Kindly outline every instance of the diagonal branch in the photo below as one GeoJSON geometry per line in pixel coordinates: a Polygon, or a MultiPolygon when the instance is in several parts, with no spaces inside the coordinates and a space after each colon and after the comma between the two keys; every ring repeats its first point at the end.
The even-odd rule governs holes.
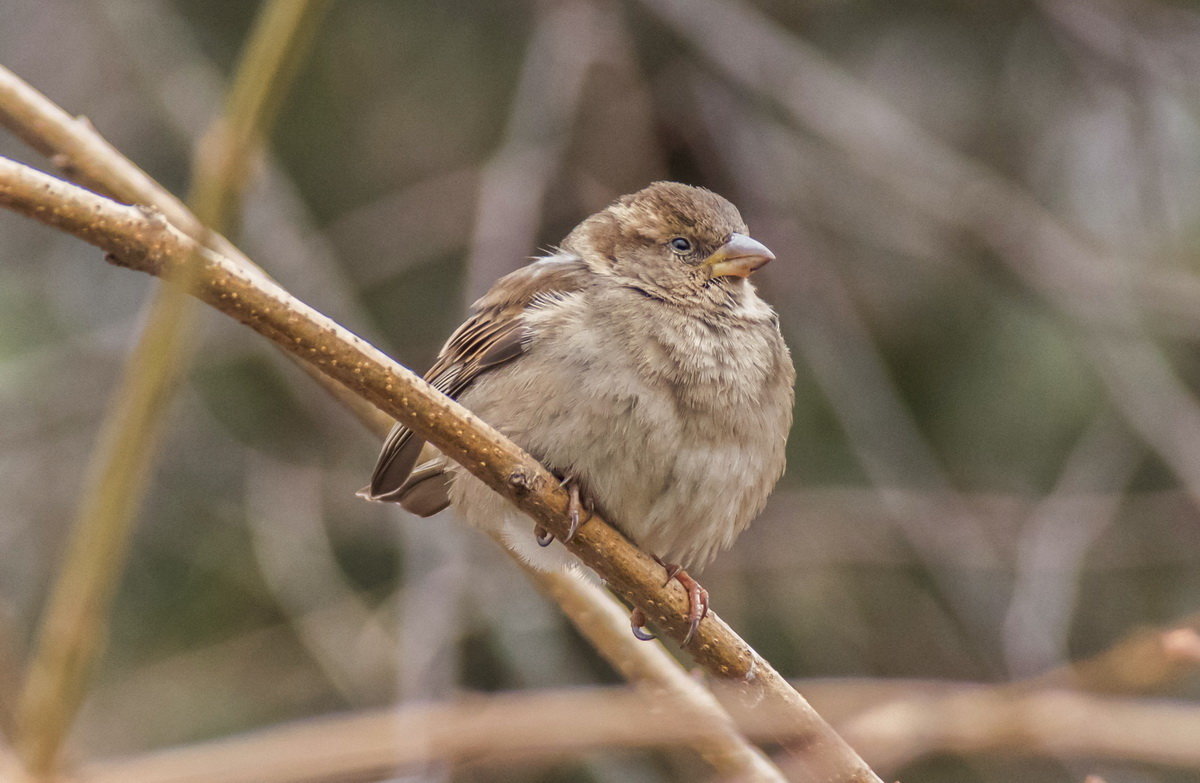
{"type": "MultiPolygon", "coordinates": [[[[104,248],[115,264],[167,278],[178,278],[186,272],[193,295],[265,336],[414,430],[560,538],[565,537],[567,496],[550,472],[500,433],[369,344],[290,295],[274,282],[247,272],[231,259],[198,245],[154,210],[122,205],[0,157],[0,204],[104,248]]],[[[739,692],[746,700],[782,710],[790,717],[787,733],[802,737],[803,764],[814,779],[837,781],[878,781],[877,777],[791,686],[716,615],[709,614],[687,649],[701,666],[718,678],[742,681],[739,692]]],[[[686,593],[676,584],[662,585],[661,567],[596,516],[576,533],[569,549],[599,574],[618,595],[638,607],[678,641],[686,634],[686,593]]]]}
{"type": "MultiPolygon", "coordinates": [[[[45,152],[62,168],[103,192],[115,194],[119,200],[152,205],[161,210],[171,224],[196,241],[228,257],[255,279],[268,279],[266,274],[220,234],[208,230],[184,204],[111,146],[84,120],[76,120],[11,72],[0,66],[0,123],[45,152]]],[[[671,696],[673,707],[695,716],[701,724],[712,725],[728,723],[723,710],[708,691],[698,685],[661,646],[638,643],[627,633],[613,633],[612,618],[617,611],[613,597],[588,582],[563,574],[546,574],[525,568],[531,579],[556,601],[575,626],[592,642],[603,657],[632,681],[647,684],[671,696]]],[[[721,736],[714,734],[692,744],[720,773],[742,780],[777,780],[780,774],[742,737],[733,730],[721,736]]],[[[327,389],[370,430],[381,438],[391,428],[393,418],[319,371],[301,357],[283,353],[327,389]]],[[[525,566],[518,556],[511,555],[519,565],[525,566]]]]}

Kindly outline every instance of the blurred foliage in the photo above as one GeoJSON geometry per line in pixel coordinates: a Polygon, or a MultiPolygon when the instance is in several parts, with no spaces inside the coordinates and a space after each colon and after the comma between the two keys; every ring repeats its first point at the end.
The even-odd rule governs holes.
{"type": "MultiPolygon", "coordinates": [[[[704,575],[718,611],[787,676],[929,677],[1006,681],[1100,651],[1138,627],[1172,622],[1200,605],[1200,515],[1185,483],[1123,419],[1120,404],[1083,342],[1086,330],[969,233],[931,219],[810,128],[794,125],[768,96],[731,85],[709,56],[640,3],[596,2],[613,28],[586,73],[560,157],[551,163],[524,254],[555,244],[574,223],[616,196],[661,176],[706,185],[730,197],[781,260],[761,275],[760,288],[779,310],[800,371],[789,471],[765,516],[704,575]],[[837,390],[827,368],[851,361],[861,338],[889,386],[837,390]],[[921,529],[957,534],[974,524],[995,556],[990,562],[911,534],[921,529]],[[897,456],[847,435],[847,408],[864,413],[878,437],[915,445],[897,456]],[[844,313],[826,357],[804,341],[808,313],[844,313]],[[1079,451],[1098,419],[1116,419],[1110,450],[1079,451]],[[1051,579],[1028,559],[1042,536],[1061,553],[1051,579]],[[752,181],[734,151],[766,162],[775,181],[752,181]],[[1127,473],[1105,466],[1114,453],[1131,455],[1127,473]],[[1024,632],[1038,634],[1035,653],[1021,654],[1024,632]],[[765,191],[785,193],[789,211],[763,198],[765,191]],[[930,474],[916,451],[928,448],[938,470],[930,474]],[[1081,501],[1115,497],[1107,510],[1081,501]],[[1046,502],[1081,500],[1054,512],[1046,502]]],[[[96,757],[191,741],[320,712],[452,693],[614,680],[608,670],[478,537],[357,500],[378,445],[305,378],[245,330],[206,312],[199,358],[178,404],[120,597],[100,683],[74,737],[76,756],[96,757]],[[346,610],[348,600],[383,625],[396,647],[366,650],[356,638],[329,637],[346,652],[337,673],[315,652],[321,619],[346,610]],[[262,534],[264,493],[319,521],[297,526],[285,553],[299,557],[294,584],[263,576],[278,539],[262,534]]],[[[1192,85],[1200,68],[1200,19],[1189,5],[1099,3],[762,2],[757,7],[948,146],[1016,182],[1063,222],[1128,265],[1118,271],[1153,342],[1169,357],[1192,406],[1200,378],[1193,299],[1200,206],[1200,118],[1192,85]]],[[[266,176],[251,191],[240,244],[287,287],[415,368],[424,370],[465,309],[483,182],[509,141],[535,34],[557,3],[346,0],[335,5],[274,132],[266,176]]],[[[0,213],[0,520],[0,625],[22,654],[60,554],[82,467],[135,325],[147,281],[101,264],[94,250],[0,213]]],[[[255,4],[185,0],[1,3],[0,60],[71,111],[86,114],[117,146],[178,192],[185,184],[188,150],[214,109],[255,12],[255,4]]],[[[683,780],[696,769],[670,753],[593,755],[578,764],[450,774],[454,780],[683,780]]],[[[894,773],[910,781],[1078,781],[1092,768],[1072,762],[935,756],[894,773]]],[[[1195,778],[1169,769],[1110,763],[1105,780],[1172,781],[1195,778]]],[[[1089,326],[1101,340],[1125,339],[1117,321],[1089,326]]],[[[11,138],[0,137],[0,153],[31,159],[11,138]]],[[[1200,695],[1194,678],[1177,687],[1181,699],[1200,695]]]]}

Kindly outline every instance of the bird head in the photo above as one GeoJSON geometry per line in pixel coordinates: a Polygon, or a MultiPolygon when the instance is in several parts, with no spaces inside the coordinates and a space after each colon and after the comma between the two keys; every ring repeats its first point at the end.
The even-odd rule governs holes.
{"type": "Polygon", "coordinates": [[[596,271],[655,298],[682,304],[727,301],[729,289],[740,287],[748,276],[776,257],[766,246],[750,237],[740,213],[728,200],[706,189],[670,182],[656,182],[637,192],[623,197],[576,227],[562,244],[564,250],[577,254],[596,271]]]}

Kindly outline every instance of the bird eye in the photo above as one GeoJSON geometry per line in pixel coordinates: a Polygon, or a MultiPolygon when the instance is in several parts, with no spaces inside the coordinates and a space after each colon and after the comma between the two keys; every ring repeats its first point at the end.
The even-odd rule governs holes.
{"type": "Polygon", "coordinates": [[[692,243],[687,239],[683,237],[674,237],[669,243],[673,250],[680,253],[686,253],[692,251],[692,243]]]}

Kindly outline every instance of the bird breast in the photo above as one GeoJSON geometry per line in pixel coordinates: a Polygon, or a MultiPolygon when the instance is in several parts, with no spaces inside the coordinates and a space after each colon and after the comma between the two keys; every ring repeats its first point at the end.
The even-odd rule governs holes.
{"type": "Polygon", "coordinates": [[[528,317],[532,336],[527,355],[482,377],[463,397],[464,403],[560,474],[575,473],[601,513],[651,554],[691,567],[701,566],[729,544],[758,512],[784,467],[784,444],[790,423],[793,371],[771,310],[751,293],[742,313],[726,314],[720,319],[688,314],[630,291],[584,292],[541,301],[528,317]],[[574,297],[608,297],[585,308],[574,297]]]}

